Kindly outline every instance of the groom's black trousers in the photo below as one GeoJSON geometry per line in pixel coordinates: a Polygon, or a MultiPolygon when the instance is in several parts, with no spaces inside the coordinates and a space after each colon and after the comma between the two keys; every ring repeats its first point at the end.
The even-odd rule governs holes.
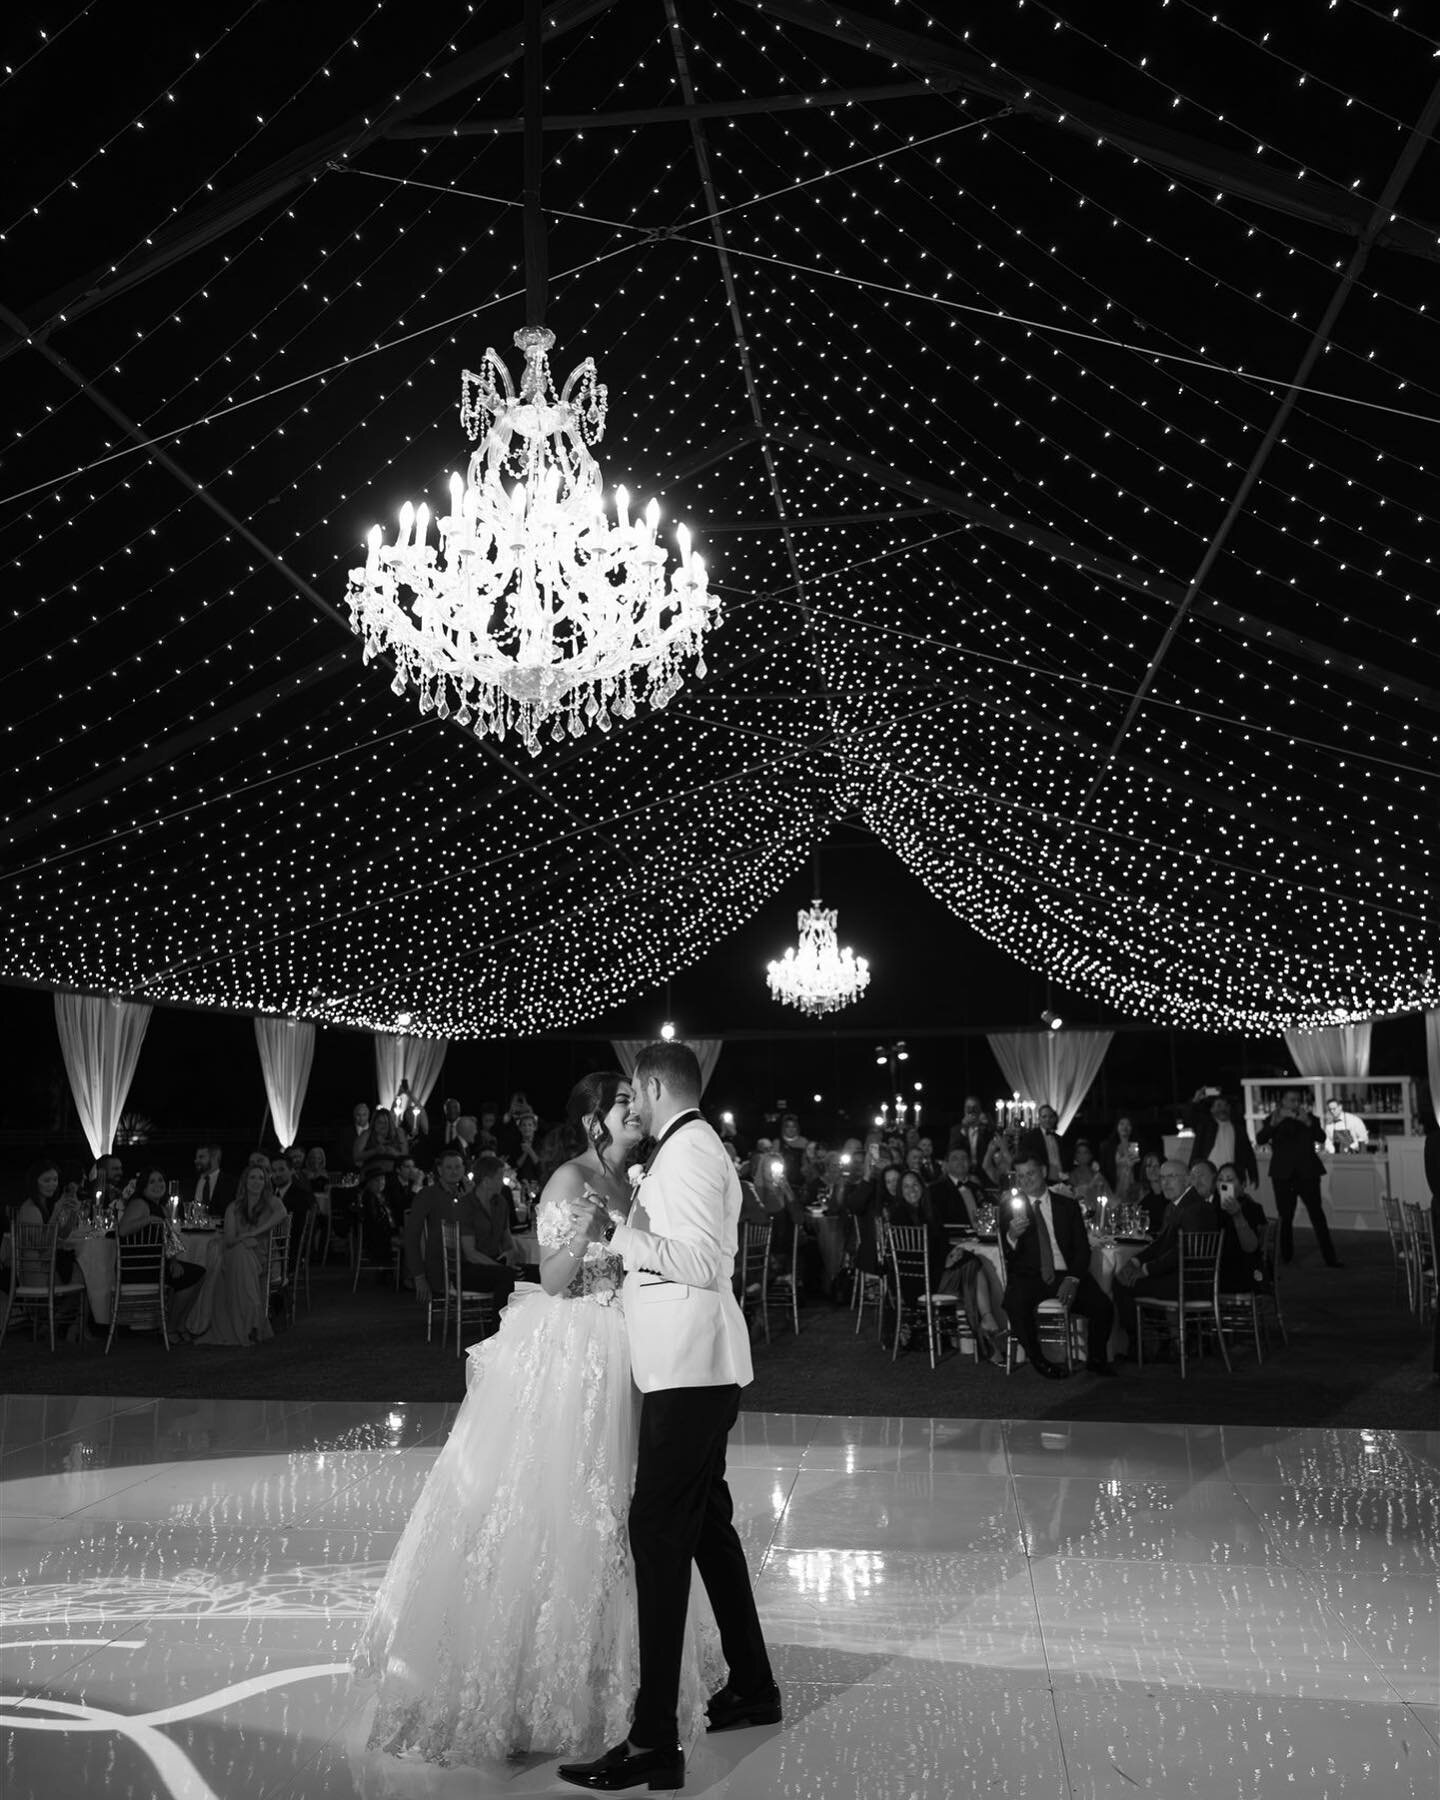
{"type": "Polygon", "coordinates": [[[636,1480],[629,1516],[629,1531],[635,1569],[639,1628],[640,1686],[633,1714],[630,1740],[649,1749],[678,1741],[678,1695],[692,1562],[697,1566],[716,1617],[731,1684],[742,1694],[760,1693],[773,1679],[752,1593],[745,1555],[732,1523],[733,1505],[725,1478],[726,1438],[738,1415],[739,1386],[729,1385],[648,1392],[642,1400],[636,1480]]]}

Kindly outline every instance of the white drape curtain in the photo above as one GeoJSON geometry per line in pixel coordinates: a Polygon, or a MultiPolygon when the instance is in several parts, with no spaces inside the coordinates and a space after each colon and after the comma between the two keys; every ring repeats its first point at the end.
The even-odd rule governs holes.
{"type": "Polygon", "coordinates": [[[97,1159],[112,1152],[116,1131],[132,1081],[152,1009],[149,1004],[57,991],[54,996],[55,1017],[64,1061],[80,1121],[93,1154],[97,1159]]]}
{"type": "Polygon", "coordinates": [[[1299,1075],[1306,1078],[1331,1077],[1366,1077],[1370,1070],[1372,1020],[1360,1023],[1306,1030],[1286,1030],[1284,1038],[1299,1075]]]}
{"type": "Polygon", "coordinates": [[[401,1082],[408,1082],[410,1093],[417,1106],[426,1106],[439,1078],[448,1048],[449,1039],[376,1032],[374,1036],[377,1099],[380,1106],[394,1110],[401,1082]]]}
{"type": "MultiPolygon", "coordinates": [[[[707,1087],[721,1051],[723,1039],[687,1039],[683,1040],[695,1053],[700,1066],[702,1096],[707,1087]]],[[[632,1076],[637,1055],[652,1039],[622,1039],[610,1041],[622,1071],[627,1077],[632,1076]]]]}
{"type": "Polygon", "coordinates": [[[313,1061],[315,1027],[311,1022],[256,1016],[253,1022],[272,1123],[281,1147],[286,1148],[298,1141],[301,1115],[313,1061]]]}
{"type": "Polygon", "coordinates": [[[1429,1092],[1434,1113],[1440,1119],[1440,1008],[1428,1010],[1425,1019],[1429,1092]]]}
{"type": "Polygon", "coordinates": [[[1011,1089],[1028,1102],[1052,1105],[1058,1114],[1060,1133],[1067,1131],[1099,1070],[1114,1035],[1108,1031],[1046,1032],[988,1035],[988,1042],[1011,1089]]]}

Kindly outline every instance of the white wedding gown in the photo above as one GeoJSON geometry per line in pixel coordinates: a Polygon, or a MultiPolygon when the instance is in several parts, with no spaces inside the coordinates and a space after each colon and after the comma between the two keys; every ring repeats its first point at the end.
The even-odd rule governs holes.
{"type": "MultiPolygon", "coordinates": [[[[504,1310],[499,1332],[469,1352],[466,1397],[389,1566],[353,1661],[357,1675],[377,1684],[369,1747],[449,1765],[473,1765],[535,1751],[589,1757],[626,1738],[639,1677],[634,1587],[626,1525],[635,1467],[639,1397],[633,1385],[620,1291],[624,1266],[604,1245],[592,1244],[565,1295],[551,1297],[532,1287],[514,1295],[504,1310]]],[[[688,1746],[703,1729],[705,1699],[726,1677],[712,1614],[699,1581],[694,1582],[679,1702],[682,1739],[688,1746]]],[[[565,1210],[551,1203],[537,1219],[542,1241],[558,1242],[565,1210]]]]}

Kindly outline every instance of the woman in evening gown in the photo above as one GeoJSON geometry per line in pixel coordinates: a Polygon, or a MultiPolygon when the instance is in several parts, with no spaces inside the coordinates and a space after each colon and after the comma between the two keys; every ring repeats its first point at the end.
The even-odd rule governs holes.
{"type": "MultiPolygon", "coordinates": [[[[603,1243],[588,1242],[577,1227],[586,1190],[619,1210],[630,1205],[626,1161],[639,1142],[628,1082],[615,1073],[584,1076],[570,1096],[567,1116],[581,1150],[550,1177],[539,1204],[542,1286],[519,1289],[504,1309],[498,1333],[468,1352],[467,1394],[390,1563],[352,1664],[377,1689],[368,1747],[433,1763],[476,1765],[534,1752],[589,1757],[627,1736],[638,1677],[638,1640],[626,1521],[634,1475],[639,1397],[633,1385],[620,1291],[624,1266],[603,1243]]],[[[681,1699],[681,1733],[691,1742],[704,1727],[706,1698],[726,1677],[712,1617],[698,1585],[691,1602],[681,1699]]]]}

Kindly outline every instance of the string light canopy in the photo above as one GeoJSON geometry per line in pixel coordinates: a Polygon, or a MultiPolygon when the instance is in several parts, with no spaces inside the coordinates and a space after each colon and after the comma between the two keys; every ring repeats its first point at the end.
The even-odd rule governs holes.
{"type": "Polygon", "coordinates": [[[583,1023],[695,966],[802,877],[831,791],[878,843],[900,921],[912,879],[1020,965],[1137,1020],[1259,1033],[1440,1005],[1440,638],[1435,616],[1436,226],[1423,180],[1387,189],[1435,82],[1434,37],[1388,8],[1335,7],[1304,27],[1276,0],[1243,18],[1172,4],[1119,36],[1088,0],[947,11],[912,0],[720,0],[668,30],[660,0],[557,0],[546,10],[545,182],[555,269],[548,323],[563,344],[604,345],[607,477],[689,519],[723,568],[725,631],[706,636],[708,675],[668,702],[511,762],[496,737],[434,725],[361,651],[339,598],[381,491],[441,496],[455,457],[454,387],[478,327],[520,305],[521,41],[464,0],[419,15],[387,7],[342,33],[324,8],[295,8],[280,55],[261,8],[170,45],[163,69],[91,7],[13,72],[0,134],[18,174],[0,227],[15,264],[0,498],[0,711],[12,760],[0,813],[0,977],[332,1022],[453,1037],[510,1037],[583,1023]],[[1334,318],[1327,345],[1242,502],[1241,484],[1319,327],[1334,318]],[[35,169],[39,123],[74,155],[35,169]]]}
{"type": "Polygon", "coordinates": [[[850,1005],[869,987],[870,975],[867,958],[856,956],[851,948],[838,946],[836,931],[838,912],[826,909],[819,897],[819,859],[817,850],[814,869],[817,897],[797,917],[799,944],[786,949],[782,957],[767,964],[768,987],[773,998],[812,1017],[821,1017],[850,1005]]]}
{"type": "Polygon", "coordinates": [[[545,728],[556,742],[634,715],[638,698],[660,709],[679,691],[689,661],[703,680],[702,637],[720,609],[685,525],[677,526],[679,562],[667,575],[667,555],[656,539],[661,509],[655,500],[632,519],[625,487],[617,488],[613,521],[607,512],[600,469],[590,451],[606,428],[607,394],[591,357],[575,367],[558,390],[548,361],[555,334],[544,326],[546,262],[541,189],[541,0],[526,0],[525,233],[529,322],[513,338],[524,359],[518,390],[503,359],[489,347],[478,374],[464,371],[460,420],[475,447],[466,477],[451,475],[449,511],[437,519],[438,547],[430,542],[431,508],[404,502],[394,543],[372,526],[366,565],[351,571],[347,599],[367,660],[386,653],[395,660],[394,692],[415,688],[423,711],[498,739],[514,732],[535,755],[545,728]]]}

